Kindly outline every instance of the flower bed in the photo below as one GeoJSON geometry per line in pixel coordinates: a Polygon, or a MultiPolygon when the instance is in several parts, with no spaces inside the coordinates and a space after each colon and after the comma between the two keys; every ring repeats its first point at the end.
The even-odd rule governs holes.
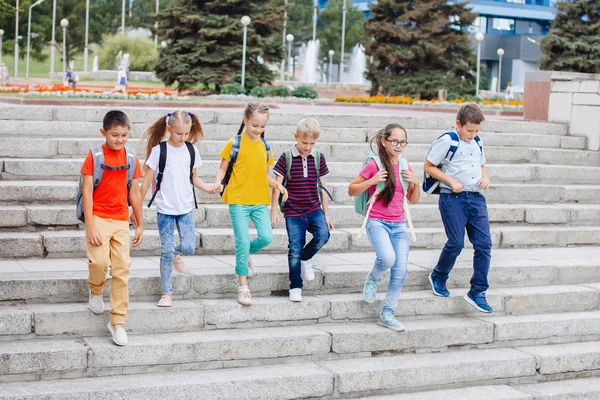
{"type": "Polygon", "coordinates": [[[468,101],[462,98],[444,101],[434,100],[422,100],[406,96],[361,96],[357,97],[339,96],[334,99],[334,102],[351,103],[386,104],[401,104],[417,106],[432,107],[454,107],[468,103],[477,103],[481,108],[488,109],[515,110],[522,110],[523,106],[523,102],[517,101],[489,100],[482,100],[478,102],[470,100],[468,101]]]}
{"type": "Polygon", "coordinates": [[[6,93],[17,94],[24,97],[54,97],[102,99],[129,100],[170,100],[185,101],[191,99],[187,95],[167,90],[153,90],[149,91],[133,90],[124,91],[110,90],[88,89],[78,88],[74,89],[63,85],[10,85],[8,86],[0,87],[0,93],[6,93]]]}

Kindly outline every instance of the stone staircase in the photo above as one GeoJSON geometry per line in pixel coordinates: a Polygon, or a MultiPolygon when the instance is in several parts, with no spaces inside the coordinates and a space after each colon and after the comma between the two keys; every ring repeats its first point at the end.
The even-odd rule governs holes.
{"type": "MultiPolygon", "coordinates": [[[[316,280],[306,283],[303,303],[290,303],[285,295],[288,288],[285,229],[277,229],[270,250],[255,257],[258,273],[249,281],[256,303],[247,309],[235,303],[233,239],[226,208],[213,196],[202,196],[197,218],[197,255],[187,258],[187,272],[173,275],[174,307],[161,310],[154,305],[160,292],[158,261],[159,244],[153,210],[145,210],[148,228],[141,251],[135,251],[130,280],[131,303],[127,323],[130,345],[122,349],[113,345],[106,330],[107,314],[96,316],[87,309],[87,281],[83,229],[75,219],[73,201],[79,168],[89,146],[102,140],[98,131],[105,108],[3,107],[0,111],[0,356],[0,399],[149,399],[170,397],[188,399],[344,399],[355,398],[412,400],[529,399],[600,399],[600,237],[596,169],[600,167],[598,153],[585,151],[585,139],[568,136],[564,126],[513,121],[486,121],[483,134],[493,187],[487,195],[494,242],[488,299],[495,311],[491,316],[477,313],[462,300],[471,276],[472,249],[464,249],[448,283],[453,295],[446,299],[432,296],[426,279],[445,240],[434,198],[427,198],[412,209],[418,236],[410,255],[408,276],[397,313],[408,331],[392,332],[374,324],[385,294],[381,292],[374,304],[365,303],[360,292],[374,257],[366,238],[358,238],[358,218],[346,193],[347,183],[355,176],[367,147],[366,134],[395,120],[407,127],[410,144],[405,154],[419,172],[429,144],[443,129],[452,126],[452,118],[396,118],[373,116],[318,116],[324,130],[318,145],[328,158],[335,200],[332,210],[336,227],[326,252],[316,256],[316,280]]],[[[198,110],[205,127],[206,141],[198,145],[204,161],[203,176],[214,177],[218,151],[239,126],[239,112],[198,110]]],[[[298,115],[273,113],[267,132],[277,154],[288,145],[298,115]]],[[[134,132],[131,143],[136,144],[145,126],[167,111],[128,109],[134,132]]]]}

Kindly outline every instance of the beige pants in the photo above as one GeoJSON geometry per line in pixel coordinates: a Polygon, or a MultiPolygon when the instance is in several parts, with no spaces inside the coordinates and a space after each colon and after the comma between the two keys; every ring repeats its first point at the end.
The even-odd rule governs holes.
{"type": "Polygon", "coordinates": [[[123,325],[126,317],[129,300],[128,288],[129,270],[131,263],[129,226],[128,221],[105,219],[94,215],[94,222],[103,242],[102,246],[94,246],[86,242],[86,247],[88,259],[89,272],[88,285],[94,295],[102,295],[106,282],[106,274],[110,265],[112,279],[110,296],[111,316],[111,324],[116,325],[123,325]]]}

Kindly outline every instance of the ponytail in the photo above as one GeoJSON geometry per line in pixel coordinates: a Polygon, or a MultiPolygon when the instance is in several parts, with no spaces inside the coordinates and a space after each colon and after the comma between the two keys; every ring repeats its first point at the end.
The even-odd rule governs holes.
{"type": "Polygon", "coordinates": [[[200,121],[197,115],[188,111],[188,114],[191,119],[191,124],[192,122],[190,133],[187,141],[194,144],[203,139],[204,135],[202,126],[200,121]]]}
{"type": "Polygon", "coordinates": [[[166,135],[167,120],[168,116],[163,116],[148,128],[144,136],[145,140],[147,140],[146,155],[146,159],[148,159],[150,155],[153,148],[159,144],[163,140],[166,135]]]}

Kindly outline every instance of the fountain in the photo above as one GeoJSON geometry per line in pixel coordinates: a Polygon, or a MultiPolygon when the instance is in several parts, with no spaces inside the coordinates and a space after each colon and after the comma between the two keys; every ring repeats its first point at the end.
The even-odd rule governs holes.
{"type": "Polygon", "coordinates": [[[365,51],[363,45],[358,44],[352,49],[352,54],[350,60],[350,68],[349,75],[345,81],[345,82],[353,84],[363,85],[368,84],[367,80],[363,77],[366,70],[366,60],[365,51]]]}
{"type": "Polygon", "coordinates": [[[315,41],[311,40],[308,43],[304,52],[304,60],[302,70],[302,74],[301,81],[307,83],[316,83],[320,80],[319,77],[319,67],[318,63],[319,49],[320,44],[318,39],[315,41]]]}

